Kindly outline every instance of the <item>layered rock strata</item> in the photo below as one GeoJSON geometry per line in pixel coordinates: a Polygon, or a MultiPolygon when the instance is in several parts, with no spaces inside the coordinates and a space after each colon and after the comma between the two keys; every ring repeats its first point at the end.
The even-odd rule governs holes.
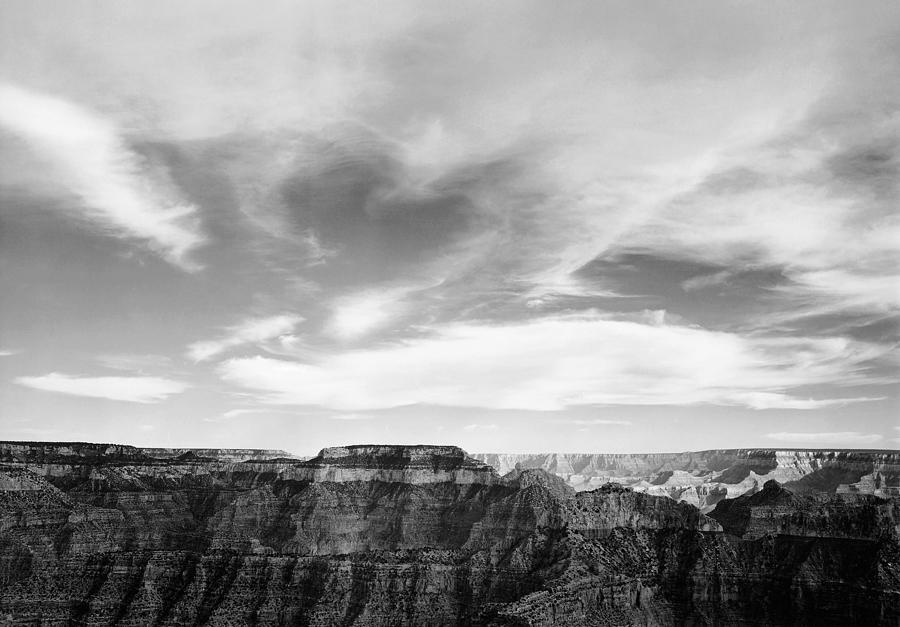
{"type": "Polygon", "coordinates": [[[309,461],[277,459],[236,462],[196,455],[160,459],[123,446],[0,444],[0,620],[15,625],[437,625],[896,624],[900,617],[900,555],[895,501],[874,497],[835,495],[829,501],[792,493],[776,483],[767,484],[758,496],[721,503],[710,517],[691,505],[612,484],[576,493],[565,481],[542,470],[515,470],[504,476],[455,447],[356,446],[326,449],[309,461]]]}
{"type": "Polygon", "coordinates": [[[775,480],[798,493],[824,492],[829,493],[868,494],[887,498],[900,496],[900,451],[828,451],[757,449],[731,449],[678,453],[646,454],[476,454],[472,456],[494,467],[503,475],[516,468],[529,469],[540,468],[561,477],[576,490],[591,490],[609,482],[621,483],[635,490],[690,503],[705,511],[710,511],[719,501],[757,492],[769,480],[775,480]]]}

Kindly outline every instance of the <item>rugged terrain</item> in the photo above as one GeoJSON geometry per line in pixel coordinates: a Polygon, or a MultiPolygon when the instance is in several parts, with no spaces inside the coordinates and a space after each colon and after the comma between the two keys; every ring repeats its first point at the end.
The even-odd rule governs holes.
{"type": "Polygon", "coordinates": [[[687,503],[610,484],[577,493],[564,479],[540,469],[514,468],[504,475],[453,446],[363,446],[328,448],[311,460],[291,459],[281,451],[145,450],[119,445],[29,443],[0,443],[0,623],[19,625],[624,625],[720,624],[725,625],[896,625],[900,618],[900,506],[895,498],[789,487],[771,479],[752,494],[723,500],[707,515],[687,503]]]}
{"type": "Polygon", "coordinates": [[[616,482],[641,492],[668,497],[693,504],[707,513],[722,499],[733,498],[758,491],[768,481],[774,479],[796,493],[838,493],[869,494],[882,497],[900,497],[900,451],[732,449],[693,452],[650,454],[507,454],[489,453],[472,455],[504,474],[515,468],[532,469],[539,468],[561,477],[576,490],[591,490],[609,482],[616,482]]]}

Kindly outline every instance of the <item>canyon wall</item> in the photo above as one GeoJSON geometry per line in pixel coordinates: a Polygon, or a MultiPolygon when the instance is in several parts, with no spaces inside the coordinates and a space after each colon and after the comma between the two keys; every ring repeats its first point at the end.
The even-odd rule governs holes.
{"type": "Polygon", "coordinates": [[[733,498],[760,490],[767,480],[773,479],[797,492],[834,492],[869,494],[886,498],[900,496],[900,451],[853,451],[742,449],[724,449],[693,452],[649,454],[514,454],[480,453],[472,456],[498,469],[502,475],[518,467],[525,469],[540,468],[561,477],[576,490],[591,490],[609,482],[621,483],[635,490],[690,503],[708,512],[722,499],[733,498]]]}
{"type": "Polygon", "coordinates": [[[280,455],[243,461],[186,451],[167,457],[116,445],[0,443],[0,625],[641,625],[716,624],[896,625],[900,617],[900,557],[897,500],[870,495],[796,491],[770,480],[755,494],[722,501],[707,516],[691,504],[613,484],[578,493],[564,480],[541,469],[514,468],[504,475],[455,447],[360,446],[325,449],[310,461],[291,460],[280,455]]]}

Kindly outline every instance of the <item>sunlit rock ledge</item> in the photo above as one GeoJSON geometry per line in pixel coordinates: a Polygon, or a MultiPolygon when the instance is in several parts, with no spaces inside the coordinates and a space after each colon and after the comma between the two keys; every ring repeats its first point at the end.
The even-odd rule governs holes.
{"type": "Polygon", "coordinates": [[[139,486],[148,481],[233,482],[249,481],[252,474],[276,474],[283,480],[306,482],[337,482],[374,481],[412,484],[445,483],[494,485],[500,483],[500,476],[494,468],[469,456],[460,447],[436,445],[360,445],[324,448],[316,457],[306,460],[292,457],[284,451],[257,449],[144,449],[130,446],[80,443],[45,443],[1,442],[0,447],[0,462],[31,467],[45,476],[122,486],[128,485],[139,486]]]}

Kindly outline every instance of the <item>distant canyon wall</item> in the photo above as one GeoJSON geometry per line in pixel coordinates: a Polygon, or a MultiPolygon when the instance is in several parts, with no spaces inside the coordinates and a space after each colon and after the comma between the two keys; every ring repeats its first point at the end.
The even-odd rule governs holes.
{"type": "Polygon", "coordinates": [[[591,490],[609,482],[615,482],[639,491],[690,503],[706,511],[724,498],[733,498],[760,490],[767,480],[773,479],[797,492],[858,493],[886,497],[900,496],[900,451],[849,451],[752,449],[724,449],[694,452],[649,454],[525,454],[477,453],[472,456],[490,465],[503,474],[517,468],[539,468],[562,478],[577,491],[591,490]]]}

